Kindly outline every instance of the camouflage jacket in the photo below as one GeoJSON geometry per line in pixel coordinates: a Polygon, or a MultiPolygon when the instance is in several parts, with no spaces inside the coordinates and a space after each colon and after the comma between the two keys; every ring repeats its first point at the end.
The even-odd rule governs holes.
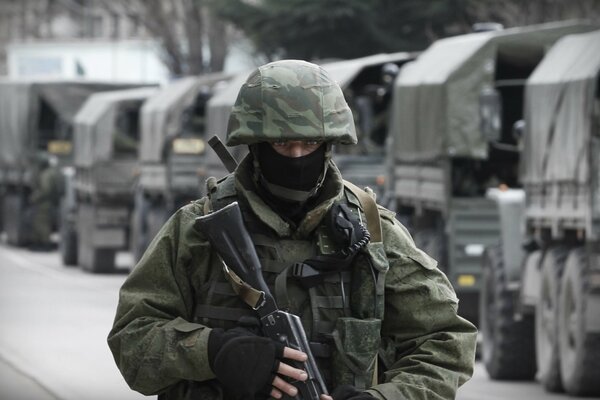
{"type": "MultiPolygon", "coordinates": [[[[117,364],[130,387],[146,395],[158,394],[165,399],[223,399],[222,391],[208,363],[207,342],[211,327],[228,325],[206,310],[239,306],[240,300],[222,295],[227,286],[220,266],[205,238],[194,227],[195,218],[204,213],[206,197],[179,209],[163,227],[121,288],[117,313],[107,341],[117,364]]],[[[377,331],[364,341],[341,349],[341,357],[360,361],[362,347],[376,342],[375,354],[379,356],[379,383],[369,387],[368,391],[378,399],[453,399],[458,387],[471,377],[473,367],[476,333],[474,326],[457,315],[457,299],[449,282],[435,261],[416,248],[406,229],[394,218],[394,214],[379,207],[383,240],[378,249],[388,269],[382,288],[381,320],[366,315],[365,321],[377,321],[377,331]]],[[[234,179],[236,196],[248,205],[248,210],[273,237],[282,242],[282,249],[290,248],[291,253],[282,257],[305,257],[315,246],[315,236],[322,218],[334,202],[341,199],[345,193],[340,173],[332,162],[317,205],[296,228],[290,226],[267,206],[253,189],[247,161],[237,170],[234,179]]],[[[303,306],[307,295],[302,287],[290,284],[288,288],[290,311],[300,315],[310,338],[315,316],[303,306]]],[[[342,329],[339,310],[326,310],[321,318],[337,331],[342,329]]],[[[261,247],[254,241],[260,256],[261,247]]]]}

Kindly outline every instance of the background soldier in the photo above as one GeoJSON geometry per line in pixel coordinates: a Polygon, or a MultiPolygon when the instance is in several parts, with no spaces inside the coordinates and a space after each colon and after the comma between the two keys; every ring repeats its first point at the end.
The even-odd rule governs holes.
{"type": "Polygon", "coordinates": [[[63,180],[56,156],[43,154],[38,157],[38,165],[33,180],[34,184],[30,197],[30,201],[32,205],[32,228],[29,246],[31,250],[49,250],[55,247],[51,240],[51,235],[55,224],[56,212],[60,199],[63,186],[63,180]]]}
{"type": "Polygon", "coordinates": [[[304,372],[289,365],[291,360],[303,361],[306,355],[261,336],[253,311],[238,297],[224,275],[220,261],[202,233],[194,228],[195,218],[237,201],[263,267],[265,279],[275,295],[279,306],[301,317],[312,351],[334,399],[451,399],[473,371],[476,329],[457,315],[457,299],[449,282],[437,267],[437,262],[415,247],[410,235],[389,210],[377,206],[367,193],[344,181],[331,158],[332,143],[357,143],[353,119],[340,89],[321,67],[303,61],[285,60],[264,65],[250,75],[240,91],[228,124],[227,145],[249,145],[250,151],[234,173],[218,181],[207,180],[207,196],[180,209],[166,223],[122,287],[116,317],[107,341],[129,386],[145,394],[159,394],[162,399],[246,399],[295,396],[298,390],[284,379],[306,380],[304,372]],[[303,268],[315,272],[309,278],[296,272],[303,268]],[[371,239],[367,245],[365,224],[369,228],[371,239]]]}

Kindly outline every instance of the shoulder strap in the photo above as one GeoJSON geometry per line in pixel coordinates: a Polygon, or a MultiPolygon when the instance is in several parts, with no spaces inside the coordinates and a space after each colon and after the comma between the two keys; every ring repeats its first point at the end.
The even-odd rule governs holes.
{"type": "Polygon", "coordinates": [[[366,191],[348,181],[344,180],[344,186],[354,194],[361,204],[364,210],[367,220],[367,228],[371,236],[371,242],[382,242],[382,234],[380,218],[376,202],[366,191]]]}

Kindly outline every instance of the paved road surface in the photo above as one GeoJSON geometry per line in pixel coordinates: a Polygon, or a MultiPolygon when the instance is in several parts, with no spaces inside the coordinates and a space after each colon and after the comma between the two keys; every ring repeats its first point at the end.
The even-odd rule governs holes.
{"type": "MultiPolygon", "coordinates": [[[[144,397],[129,390],[119,374],[106,344],[106,337],[112,323],[117,302],[118,290],[125,274],[91,276],[75,268],[65,268],[61,264],[57,253],[34,253],[0,246],[0,357],[4,370],[13,366],[13,375],[19,374],[23,380],[37,382],[39,385],[27,385],[53,394],[55,398],[67,400],[122,399],[138,399],[144,397]]],[[[11,399],[3,393],[7,386],[1,385],[2,398],[11,399]]]]}
{"type": "MultiPolygon", "coordinates": [[[[77,268],[62,266],[57,252],[34,253],[0,244],[0,400],[86,400],[107,399],[124,400],[145,398],[127,387],[117,369],[106,344],[106,337],[111,326],[117,302],[119,288],[127,273],[125,268],[122,273],[107,275],[95,275],[84,272],[77,268]]],[[[457,400],[567,400],[567,395],[546,395],[539,385],[530,382],[522,383],[491,382],[482,367],[478,363],[473,379],[459,390],[457,400]]],[[[121,254],[119,259],[122,266],[127,267],[131,259],[125,254],[121,254]]]]}

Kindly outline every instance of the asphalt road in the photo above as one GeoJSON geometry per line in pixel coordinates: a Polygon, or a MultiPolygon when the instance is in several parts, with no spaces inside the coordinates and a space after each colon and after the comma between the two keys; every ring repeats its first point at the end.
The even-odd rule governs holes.
{"type": "MultiPolygon", "coordinates": [[[[106,275],[95,275],[84,272],[76,267],[63,267],[57,252],[35,253],[0,244],[0,400],[51,400],[140,399],[145,397],[128,388],[117,369],[106,344],[106,337],[111,326],[118,297],[118,290],[131,264],[131,258],[125,253],[119,255],[118,262],[123,268],[121,273],[106,275]]],[[[458,400],[536,400],[547,399],[560,400],[573,399],[562,394],[554,395],[545,393],[539,385],[533,382],[494,382],[489,380],[482,366],[477,364],[473,378],[459,390],[458,400]]]]}

